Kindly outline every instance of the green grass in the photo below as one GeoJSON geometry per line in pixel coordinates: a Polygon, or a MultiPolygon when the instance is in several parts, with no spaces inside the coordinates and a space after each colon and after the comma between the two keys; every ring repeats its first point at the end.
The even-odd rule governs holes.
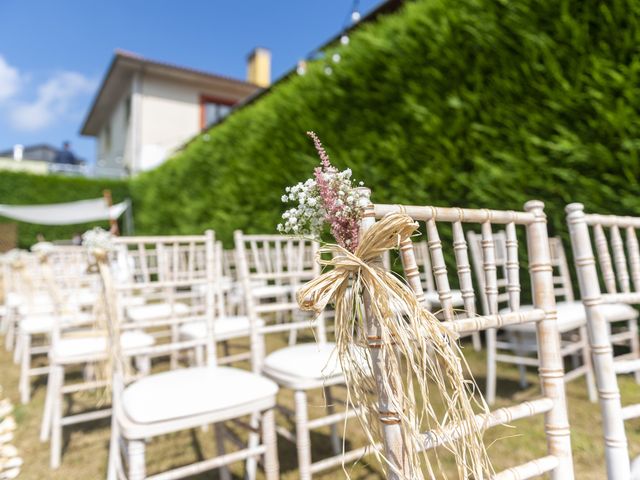
{"type": "MultiPolygon", "coordinates": [[[[9,354],[0,348],[0,384],[16,405],[15,415],[18,426],[14,443],[26,461],[20,478],[27,480],[54,479],[92,479],[105,477],[109,431],[109,422],[105,420],[81,425],[66,429],[64,442],[65,446],[61,468],[53,473],[49,468],[49,445],[40,443],[38,437],[44,400],[45,386],[44,381],[34,382],[34,397],[27,406],[19,406],[17,388],[19,370],[12,362],[9,354]]],[[[605,478],[601,423],[598,406],[588,402],[584,380],[580,379],[567,385],[576,478],[590,480],[605,478]]],[[[499,470],[544,454],[546,450],[541,416],[539,416],[490,430],[486,436],[494,466],[499,470]]],[[[148,472],[153,473],[216,454],[213,432],[196,429],[169,435],[152,440],[148,446],[148,472]]],[[[500,365],[499,396],[495,408],[534,398],[539,394],[535,373],[532,369],[528,375],[532,386],[524,390],[519,388],[517,370],[500,365]]],[[[281,478],[285,480],[297,479],[295,446],[279,437],[279,456],[281,464],[281,478]]],[[[370,457],[371,465],[363,461],[349,470],[350,477],[356,480],[384,478],[380,469],[370,457]]],[[[484,382],[484,354],[475,352],[467,345],[465,352],[479,384],[484,382]]],[[[314,460],[330,454],[328,428],[313,435],[314,460]]],[[[626,423],[631,455],[640,455],[640,418],[626,423]]],[[[623,397],[628,402],[640,402],[640,388],[628,376],[620,381],[623,397]]],[[[323,415],[325,402],[321,391],[310,395],[310,416],[323,415]]],[[[360,445],[364,440],[356,422],[350,425],[348,438],[352,445],[360,445]]],[[[96,401],[94,397],[86,396],[74,400],[72,408],[79,409],[96,401]]],[[[345,474],[339,468],[315,477],[321,479],[344,478],[345,474]]],[[[291,393],[283,390],[280,394],[279,403],[292,407],[293,401],[291,393]]],[[[243,466],[238,463],[231,468],[236,478],[242,478],[243,466]]],[[[212,472],[193,477],[199,479],[217,479],[217,472],[212,472]]],[[[284,337],[270,341],[270,347],[284,344],[284,337]]],[[[278,422],[283,425],[288,424],[284,417],[278,416],[278,422]]]]}

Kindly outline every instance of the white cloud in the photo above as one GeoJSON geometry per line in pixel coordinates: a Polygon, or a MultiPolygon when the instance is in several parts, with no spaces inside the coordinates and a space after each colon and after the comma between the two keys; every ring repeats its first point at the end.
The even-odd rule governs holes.
{"type": "Polygon", "coordinates": [[[9,119],[14,129],[32,131],[44,128],[50,125],[55,121],[69,113],[76,98],[89,93],[95,89],[96,83],[79,73],[75,72],[60,72],[38,87],[36,99],[32,102],[24,102],[13,105],[9,112],[9,119]]]}
{"type": "Polygon", "coordinates": [[[21,80],[19,72],[17,69],[8,64],[2,55],[0,55],[0,102],[9,99],[17,93],[20,88],[21,80]]]}

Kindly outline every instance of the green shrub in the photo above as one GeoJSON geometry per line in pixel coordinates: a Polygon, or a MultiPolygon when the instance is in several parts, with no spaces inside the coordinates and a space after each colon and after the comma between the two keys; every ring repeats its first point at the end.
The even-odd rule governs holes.
{"type": "Polygon", "coordinates": [[[520,209],[528,198],[545,200],[552,233],[564,231],[564,204],[581,200],[591,211],[640,214],[639,161],[640,131],[640,2],[629,0],[521,0],[514,2],[495,0],[424,0],[407,3],[400,11],[357,29],[347,47],[336,47],[342,57],[330,76],[323,74],[324,61],[312,62],[305,76],[295,76],[275,86],[272,91],[198,138],[158,169],[133,180],[137,228],[150,233],[187,233],[212,228],[228,243],[236,227],[251,232],[274,232],[282,207],[279,198],[285,186],[307,178],[318,161],[305,131],[314,129],[326,145],[335,165],[349,168],[373,190],[373,201],[520,209]]]}
{"type": "MultiPolygon", "coordinates": [[[[0,204],[21,205],[59,203],[102,197],[104,188],[111,190],[114,203],[120,202],[129,196],[128,184],[124,181],[48,175],[37,175],[19,172],[0,171],[0,204]]],[[[36,242],[37,233],[42,233],[48,241],[70,239],[75,232],[82,232],[94,226],[101,226],[108,229],[108,222],[98,222],[85,224],[62,226],[48,226],[17,222],[18,226],[18,242],[20,247],[27,248],[36,242]]],[[[0,217],[0,223],[15,222],[14,220],[0,217]]]]}

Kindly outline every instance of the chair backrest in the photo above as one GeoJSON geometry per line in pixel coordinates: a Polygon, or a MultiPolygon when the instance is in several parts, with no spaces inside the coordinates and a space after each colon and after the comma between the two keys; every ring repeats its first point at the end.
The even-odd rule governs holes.
{"type": "MultiPolygon", "coordinates": [[[[239,231],[235,231],[236,267],[239,280],[244,295],[246,313],[254,326],[263,321],[265,325],[257,329],[258,333],[263,335],[280,332],[291,332],[303,329],[314,328],[316,340],[322,343],[326,341],[326,333],[323,315],[310,322],[308,315],[301,313],[294,295],[300,286],[320,273],[318,263],[309,259],[315,258],[319,245],[314,241],[278,235],[249,235],[239,231]],[[285,315],[284,322],[277,322],[279,316],[285,315]]],[[[256,344],[252,344],[252,354],[262,352],[262,348],[256,344]]],[[[260,342],[259,338],[255,337],[251,342],[260,342]]],[[[256,356],[255,361],[259,363],[262,359],[256,356]]]]}
{"type": "Polygon", "coordinates": [[[221,268],[220,249],[216,248],[213,231],[208,231],[203,235],[152,237],[120,237],[113,240],[118,257],[133,252],[134,260],[113,261],[109,270],[111,280],[124,278],[117,270],[122,265],[136,265],[126,281],[119,280],[112,288],[115,301],[115,335],[134,330],[146,331],[155,337],[162,336],[169,338],[167,342],[158,342],[153,346],[127,350],[127,356],[147,355],[152,356],[162,356],[206,345],[207,364],[216,365],[215,343],[213,324],[217,315],[220,292],[219,281],[222,275],[221,268]],[[132,319],[131,314],[138,306],[131,306],[130,297],[140,294],[151,300],[148,305],[158,305],[159,300],[166,308],[145,319],[132,319]],[[171,335],[177,326],[192,322],[206,322],[207,337],[203,338],[183,340],[171,335]]]}
{"type": "Polygon", "coordinates": [[[41,264],[42,274],[47,283],[49,294],[53,301],[56,318],[52,332],[51,341],[53,346],[63,336],[67,330],[71,330],[74,335],[78,336],[78,330],[83,327],[88,330],[96,330],[95,306],[99,296],[99,280],[96,274],[89,270],[90,261],[88,252],[84,247],[72,246],[56,246],[47,250],[41,264]]]}
{"type": "Polygon", "coordinates": [[[636,231],[640,226],[640,217],[585,214],[583,204],[575,203],[566,207],[567,219],[582,300],[587,314],[587,326],[603,423],[608,479],[630,479],[630,463],[624,424],[625,419],[640,416],[640,404],[622,407],[616,373],[629,373],[640,370],[640,359],[614,362],[609,323],[600,310],[599,304],[617,302],[631,304],[640,304],[640,253],[636,231]],[[593,252],[592,241],[597,253],[597,263],[593,252]],[[605,294],[601,289],[601,280],[604,287],[605,294]]]}
{"type": "MultiPolygon", "coordinates": [[[[574,296],[570,273],[562,241],[559,237],[549,237],[550,263],[553,270],[553,281],[556,300],[573,301],[574,296]]],[[[505,231],[492,232],[492,239],[494,243],[494,261],[496,270],[497,304],[498,310],[508,304],[509,296],[507,289],[509,285],[508,270],[507,236],[505,231]]],[[[482,311],[486,314],[496,312],[495,307],[489,305],[486,287],[485,263],[483,243],[483,235],[471,230],[466,233],[474,272],[479,288],[479,295],[482,307],[482,311]]]]}
{"type": "MultiPolygon", "coordinates": [[[[541,398],[494,411],[489,416],[481,415],[478,421],[489,427],[527,417],[544,414],[548,453],[546,457],[513,467],[506,472],[504,478],[529,478],[549,471],[554,479],[573,479],[573,469],[569,427],[564,386],[560,341],[555,314],[555,300],[545,215],[540,201],[529,201],[523,212],[413,206],[369,204],[365,211],[361,231],[365,231],[379,219],[392,212],[405,212],[416,221],[424,222],[435,284],[443,311],[446,326],[454,331],[462,334],[526,322],[536,322],[539,347],[541,398]],[[485,289],[492,311],[490,315],[479,316],[475,315],[474,290],[464,231],[466,225],[481,226],[483,240],[485,289]],[[497,304],[496,245],[493,233],[494,225],[505,230],[507,262],[508,302],[512,310],[509,314],[496,315],[497,304]],[[448,254],[454,259],[461,292],[465,301],[465,313],[454,316],[443,242],[440,237],[439,228],[443,223],[452,229],[453,241],[448,254]],[[517,231],[519,226],[526,230],[529,270],[533,292],[534,306],[533,310],[521,310],[517,231]]],[[[400,424],[389,422],[389,405],[399,404],[388,400],[388,392],[378,383],[379,405],[386,418],[381,417],[388,459],[404,459],[400,424]]],[[[408,239],[399,245],[402,264],[407,281],[421,302],[424,298],[413,241],[408,239]]],[[[387,376],[383,364],[378,362],[378,326],[375,318],[366,318],[366,326],[375,378],[387,376]]],[[[429,432],[425,436],[424,449],[431,449],[439,444],[432,438],[442,438],[441,433],[429,432]]],[[[460,438],[462,429],[454,429],[452,435],[460,438]]],[[[386,379],[391,384],[401,384],[397,379],[386,379]]]]}

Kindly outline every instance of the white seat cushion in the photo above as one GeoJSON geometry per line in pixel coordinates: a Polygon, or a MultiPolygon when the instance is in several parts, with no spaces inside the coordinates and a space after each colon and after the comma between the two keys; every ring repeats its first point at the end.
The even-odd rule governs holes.
{"type": "MultiPolygon", "coordinates": [[[[250,329],[250,322],[248,317],[244,316],[228,316],[216,319],[214,323],[214,333],[217,340],[239,336],[245,336],[249,335],[250,329]]],[[[203,338],[207,335],[206,328],[206,323],[203,321],[187,322],[179,328],[180,335],[188,339],[198,339],[203,338]]],[[[264,321],[258,319],[257,326],[260,327],[264,325],[264,321]]]]}
{"type": "MultiPolygon", "coordinates": [[[[571,302],[557,302],[558,324],[560,332],[567,332],[578,328],[586,323],[586,312],[581,301],[575,301],[571,302]]],[[[632,307],[626,304],[617,303],[613,304],[603,304],[599,307],[608,321],[614,321],[630,319],[637,315],[637,311],[632,307]]],[[[505,329],[516,331],[529,332],[535,331],[535,322],[530,322],[525,324],[507,326],[505,329]]],[[[520,307],[520,311],[529,311],[534,308],[530,305],[520,307]]],[[[502,309],[499,313],[507,313],[510,309],[502,309]]]]}
{"type": "MultiPolygon", "coordinates": [[[[457,307],[463,306],[464,304],[463,298],[461,292],[458,290],[452,290],[451,293],[452,297],[451,302],[452,300],[452,306],[457,307]]],[[[436,306],[440,305],[439,297],[437,291],[426,291],[425,296],[430,304],[436,306]]]]}
{"type": "Polygon", "coordinates": [[[623,303],[613,303],[609,304],[603,304],[599,307],[605,317],[607,321],[612,322],[624,320],[628,320],[633,319],[638,317],[638,312],[635,308],[630,305],[623,303]]]}
{"type": "Polygon", "coordinates": [[[252,286],[251,291],[252,296],[257,299],[265,299],[274,298],[280,296],[285,296],[291,293],[294,288],[290,285],[265,285],[261,286],[252,286]]]}
{"type": "Polygon", "coordinates": [[[70,300],[73,304],[80,306],[90,306],[96,303],[98,299],[98,294],[94,290],[87,288],[83,288],[73,293],[73,294],[70,300]]]}
{"type": "MultiPolygon", "coordinates": [[[[79,337],[69,337],[60,339],[56,344],[52,354],[55,358],[68,358],[77,356],[98,355],[106,353],[107,343],[107,338],[103,336],[93,336],[79,337]]],[[[123,350],[151,346],[156,342],[153,337],[143,332],[129,331],[121,334],[121,343],[123,350]]]]}
{"type": "Polygon", "coordinates": [[[126,309],[127,315],[131,321],[146,321],[167,318],[173,315],[178,316],[186,315],[189,311],[188,306],[182,303],[175,303],[172,305],[169,303],[156,303],[152,304],[149,304],[137,306],[131,306],[126,309]]]}
{"type": "Polygon", "coordinates": [[[52,331],[54,326],[54,322],[58,321],[65,326],[70,326],[88,323],[91,319],[90,315],[86,313],[78,313],[73,315],[63,316],[59,318],[53,315],[48,314],[40,315],[32,315],[22,318],[19,323],[19,330],[26,333],[30,334],[47,333],[52,331]]]}
{"type": "Polygon", "coordinates": [[[182,418],[214,412],[253,403],[277,395],[278,387],[274,382],[266,378],[244,370],[225,367],[200,367],[168,371],[142,378],[126,388],[122,397],[122,404],[124,412],[128,418],[137,423],[151,423],[182,418]]]}
{"type": "MultiPolygon", "coordinates": [[[[342,375],[342,371],[338,357],[335,343],[318,344],[314,343],[308,343],[283,348],[268,355],[264,360],[263,369],[266,374],[277,377],[280,375],[286,378],[297,378],[307,380],[319,380],[342,375]]],[[[355,353],[360,360],[362,368],[368,368],[364,350],[361,355],[355,353]]]]}

